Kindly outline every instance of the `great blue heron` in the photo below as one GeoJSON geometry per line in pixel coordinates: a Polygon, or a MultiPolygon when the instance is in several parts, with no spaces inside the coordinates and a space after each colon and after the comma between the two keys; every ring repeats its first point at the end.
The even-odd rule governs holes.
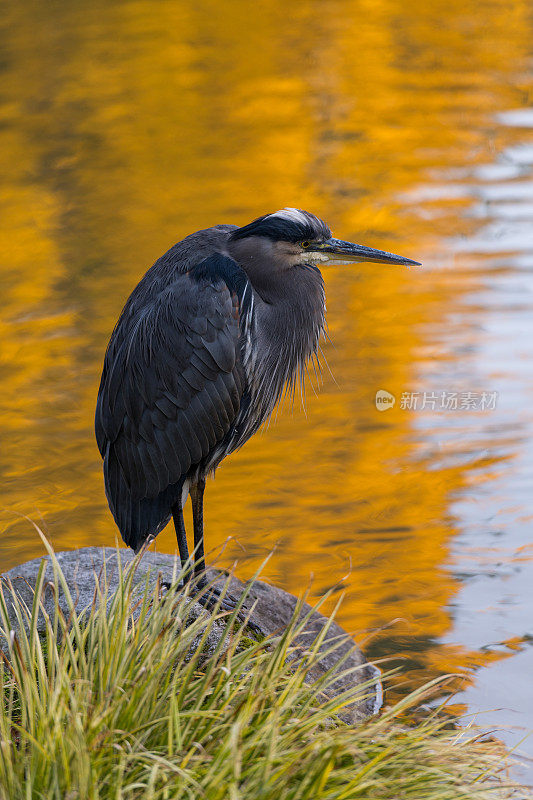
{"type": "Polygon", "coordinates": [[[219,225],[189,235],[156,261],[130,295],[113,332],[106,352],[96,411],[96,436],[104,464],[105,489],[109,505],[124,542],[137,552],[166,526],[173,516],[182,565],[189,557],[182,507],[190,493],[192,503],[196,576],[204,571],[203,497],[206,477],[230,453],[242,446],[269,416],[284,391],[302,377],[308,360],[316,354],[325,323],[325,299],[323,282],[318,263],[367,261],[401,265],[417,265],[413,260],[333,238],[327,225],[310,212],[288,208],[260,217],[244,227],[219,225]]]}

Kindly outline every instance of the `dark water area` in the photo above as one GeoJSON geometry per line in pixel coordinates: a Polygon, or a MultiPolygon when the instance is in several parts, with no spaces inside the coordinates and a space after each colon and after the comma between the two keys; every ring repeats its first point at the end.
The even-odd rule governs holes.
{"type": "MultiPolygon", "coordinates": [[[[226,566],[238,558],[240,576],[250,575],[275,546],[264,576],[297,594],[310,584],[313,597],[332,587],[346,593],[339,618],[373,656],[392,656],[401,669],[388,698],[453,672],[454,703],[484,727],[509,726],[503,737],[515,745],[533,726],[533,80],[533,7],[530,1],[441,3],[330,0],[298,4],[226,2],[27,2],[1,5],[0,122],[0,260],[2,389],[0,400],[0,570],[43,553],[40,541],[28,518],[43,528],[57,549],[113,544],[117,533],[107,507],[93,430],[94,407],[104,349],[122,304],[142,274],[167,247],[193,230],[222,222],[243,224],[260,214],[287,206],[307,208],[327,220],[336,235],[423,261],[422,269],[364,265],[325,268],[330,342],[325,342],[321,383],[311,376],[304,403],[285,404],[264,431],[222,465],[206,496],[207,548],[226,566]],[[393,395],[395,403],[375,403],[378,391],[393,395]]],[[[157,549],[174,553],[175,536],[169,527],[157,540],[157,549]]]]}

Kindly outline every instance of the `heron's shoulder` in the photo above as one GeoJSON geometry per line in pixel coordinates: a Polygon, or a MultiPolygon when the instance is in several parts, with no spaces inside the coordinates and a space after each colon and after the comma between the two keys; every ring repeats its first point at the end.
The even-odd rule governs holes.
{"type": "Polygon", "coordinates": [[[245,291],[247,280],[246,274],[240,265],[232,258],[224,253],[215,252],[200,261],[191,268],[188,274],[193,283],[200,285],[210,284],[214,287],[225,286],[231,292],[235,292],[240,298],[245,291]]]}
{"type": "Polygon", "coordinates": [[[155,262],[154,266],[165,272],[178,272],[185,273],[201,261],[214,253],[222,253],[226,251],[227,242],[231,233],[237,228],[233,225],[219,225],[206,229],[197,231],[187,236],[175,244],[155,262]]]}

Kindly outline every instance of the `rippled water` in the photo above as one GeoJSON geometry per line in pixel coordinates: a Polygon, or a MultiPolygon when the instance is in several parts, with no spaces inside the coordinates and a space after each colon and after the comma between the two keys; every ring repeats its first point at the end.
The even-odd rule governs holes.
{"type": "MultiPolygon", "coordinates": [[[[123,302],[145,269],[171,244],[190,231],[219,222],[244,223],[261,213],[288,205],[304,207],[326,218],[336,235],[404,254],[425,263],[419,270],[364,265],[326,269],[329,330],[321,388],[307,390],[306,409],[285,406],[266,430],[224,464],[207,493],[207,547],[218,551],[230,536],[222,561],[240,558],[239,574],[248,575],[276,545],[266,576],[293,592],[302,591],[313,573],[312,593],[345,587],[341,622],[360,637],[370,655],[401,655],[403,691],[440,674],[460,672],[458,701],[485,725],[511,724],[510,742],[533,725],[532,527],[533,409],[533,179],[532,3],[498,0],[401,4],[383,0],[285,2],[155,2],[25,3],[3,5],[0,98],[0,186],[2,394],[0,398],[1,569],[42,553],[39,540],[23,513],[44,527],[57,549],[114,542],[116,533],[105,500],[91,423],[104,348],[123,302]],[[395,407],[379,412],[374,400],[379,389],[395,395],[395,407]]],[[[174,552],[174,535],[170,528],[158,537],[157,548],[174,552]]]]}

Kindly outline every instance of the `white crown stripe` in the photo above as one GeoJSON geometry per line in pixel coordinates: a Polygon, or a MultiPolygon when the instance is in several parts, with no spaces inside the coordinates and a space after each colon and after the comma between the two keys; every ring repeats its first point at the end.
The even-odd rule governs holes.
{"type": "Polygon", "coordinates": [[[285,208],[269,215],[268,214],[269,218],[278,218],[283,219],[294,222],[298,224],[305,224],[309,222],[309,217],[303,212],[298,209],[294,208],[285,208]]]}

